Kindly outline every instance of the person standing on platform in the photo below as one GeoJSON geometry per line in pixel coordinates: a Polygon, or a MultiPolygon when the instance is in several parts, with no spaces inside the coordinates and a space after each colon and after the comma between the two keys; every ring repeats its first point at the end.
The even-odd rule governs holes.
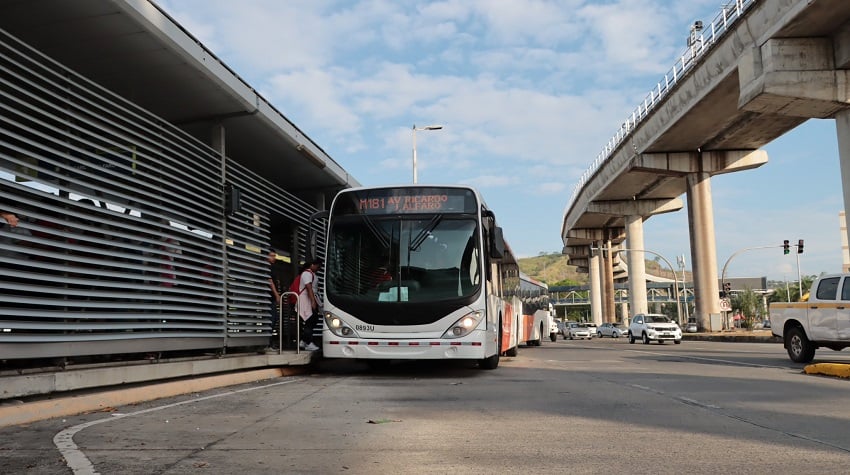
{"type": "Polygon", "coordinates": [[[315,258],[310,263],[309,267],[302,272],[300,277],[299,292],[299,312],[301,327],[299,346],[303,349],[310,351],[315,351],[320,348],[313,342],[313,331],[319,318],[319,303],[316,293],[316,273],[322,264],[322,259],[315,258]]]}

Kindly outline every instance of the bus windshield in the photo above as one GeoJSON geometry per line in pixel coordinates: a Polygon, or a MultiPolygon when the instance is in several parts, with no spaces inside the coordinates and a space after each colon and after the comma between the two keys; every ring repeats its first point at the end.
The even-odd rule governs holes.
{"type": "Polygon", "coordinates": [[[444,303],[453,302],[459,304],[476,295],[481,285],[481,275],[477,224],[474,216],[466,214],[362,215],[336,216],[328,236],[328,252],[326,258],[326,293],[338,306],[346,307],[345,303],[444,303]]]}

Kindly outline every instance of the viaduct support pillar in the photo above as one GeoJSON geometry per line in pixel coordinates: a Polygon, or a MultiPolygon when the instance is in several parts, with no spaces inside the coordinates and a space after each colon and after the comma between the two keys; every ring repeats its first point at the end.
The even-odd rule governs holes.
{"type": "Polygon", "coordinates": [[[710,181],[710,176],[708,172],[697,172],[688,174],[687,179],[687,207],[689,216],[691,257],[693,265],[693,275],[695,294],[695,315],[700,328],[715,331],[721,331],[719,294],[715,232],[710,181]]]}
{"type": "Polygon", "coordinates": [[[644,247],[643,220],[640,215],[625,215],[626,233],[626,248],[630,250],[626,253],[629,276],[628,282],[630,311],[632,315],[640,313],[648,313],[646,282],[645,257],[644,247]]]}
{"type": "MultiPolygon", "coordinates": [[[[591,320],[598,325],[603,323],[603,316],[602,299],[603,287],[601,281],[600,263],[601,257],[601,252],[591,253],[589,260],[590,299],[591,313],[591,320]]],[[[599,245],[598,242],[593,245],[598,249],[599,245]]]]}
{"type": "Polygon", "coordinates": [[[612,322],[616,321],[615,300],[615,292],[613,274],[613,258],[614,254],[611,250],[612,242],[609,238],[605,240],[604,263],[604,271],[601,278],[603,284],[604,292],[603,309],[605,322],[612,322]]]}
{"type": "Polygon", "coordinates": [[[835,117],[837,133],[839,158],[842,182],[844,209],[845,229],[849,229],[846,224],[850,222],[850,214],[847,213],[850,211],[850,109],[837,113],[835,117]]]}

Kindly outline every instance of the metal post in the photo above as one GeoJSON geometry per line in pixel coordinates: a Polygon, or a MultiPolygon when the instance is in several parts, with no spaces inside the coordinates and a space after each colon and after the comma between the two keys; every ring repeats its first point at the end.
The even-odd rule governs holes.
{"type": "Polygon", "coordinates": [[[300,301],[299,293],[288,291],[282,294],[279,304],[280,312],[278,323],[279,343],[279,355],[282,350],[282,332],[283,310],[284,298],[291,295],[296,297],[295,311],[296,331],[296,353],[300,355],[300,316],[298,312],[300,301]]]}
{"type": "Polygon", "coordinates": [[[786,292],[787,302],[790,303],[790,290],[786,276],[783,276],[783,277],[785,281],[786,288],[786,292]]]}
{"type": "Polygon", "coordinates": [[[416,138],[416,131],[433,130],[440,130],[444,127],[441,125],[431,125],[417,128],[414,123],[412,128],[413,150],[412,156],[413,160],[413,183],[417,184],[418,180],[417,173],[417,161],[416,138]]]}
{"type": "Polygon", "coordinates": [[[803,292],[801,276],[800,265],[800,257],[799,259],[800,254],[798,251],[796,254],[797,265],[798,283],[800,298],[802,301],[803,292]]]}
{"type": "Polygon", "coordinates": [[[681,303],[684,305],[685,321],[686,325],[689,321],[689,311],[687,301],[686,278],[686,267],[685,256],[681,255],[679,258],[679,264],[682,271],[682,294],[685,300],[681,303]]]}
{"type": "Polygon", "coordinates": [[[417,184],[417,162],[416,139],[416,131],[417,129],[414,123],[412,130],[412,136],[413,144],[412,155],[413,177],[413,184],[417,184]]]}

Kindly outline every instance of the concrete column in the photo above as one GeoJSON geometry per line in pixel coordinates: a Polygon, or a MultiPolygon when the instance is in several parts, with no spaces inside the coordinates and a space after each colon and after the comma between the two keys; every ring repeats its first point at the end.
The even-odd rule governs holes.
{"type": "Polygon", "coordinates": [[[845,230],[850,229],[850,218],[850,188],[850,110],[846,110],[836,114],[835,118],[837,133],[839,158],[843,191],[844,207],[844,220],[843,227],[845,230]]]}
{"type": "MultiPolygon", "coordinates": [[[[589,260],[590,299],[591,309],[591,317],[593,322],[603,322],[603,311],[602,304],[603,286],[601,280],[600,263],[602,251],[598,250],[595,253],[591,253],[589,260]]],[[[599,243],[597,242],[593,245],[598,249],[599,243]]]]}
{"type": "Polygon", "coordinates": [[[604,254],[604,271],[601,277],[603,283],[604,293],[604,313],[603,318],[605,322],[615,322],[615,295],[613,273],[613,254],[611,250],[612,243],[609,238],[604,241],[606,250],[604,254]]]}
{"type": "Polygon", "coordinates": [[[639,215],[629,215],[625,216],[626,230],[626,247],[629,251],[626,253],[628,268],[629,302],[631,311],[635,313],[648,313],[646,282],[645,258],[643,232],[643,218],[639,215]]]}
{"type": "Polygon", "coordinates": [[[691,260],[693,264],[694,287],[695,293],[695,316],[701,328],[711,331],[721,331],[717,262],[715,233],[710,181],[710,174],[705,172],[687,174],[687,188],[691,251],[691,260]]]}
{"type": "Polygon", "coordinates": [[[630,315],[629,305],[626,301],[621,304],[621,314],[622,318],[619,320],[614,320],[616,321],[620,321],[626,325],[630,324],[630,315]]]}

